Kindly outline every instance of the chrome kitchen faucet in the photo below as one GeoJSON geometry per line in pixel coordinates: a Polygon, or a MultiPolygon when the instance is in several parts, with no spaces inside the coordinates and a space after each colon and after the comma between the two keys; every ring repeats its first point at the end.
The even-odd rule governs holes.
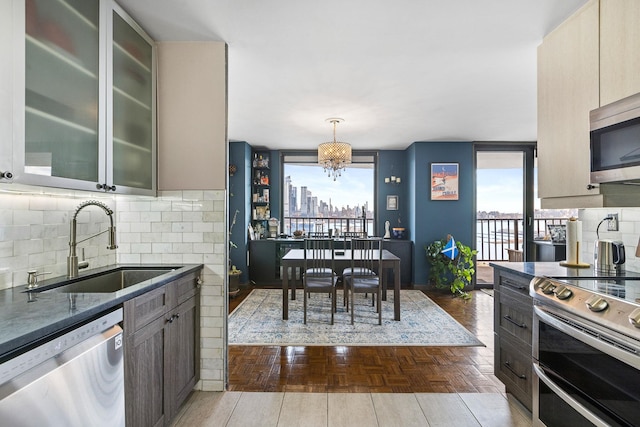
{"type": "Polygon", "coordinates": [[[77,277],[79,268],[76,250],[77,244],[85,241],[104,233],[109,232],[109,241],[107,249],[114,250],[117,248],[116,242],[115,229],[113,217],[113,210],[101,202],[93,200],[89,200],[79,205],[74,214],[70,224],[70,229],[69,254],[67,258],[67,277],[72,278],[77,277]],[[88,237],[78,242],[76,240],[76,235],[77,215],[83,208],[94,205],[102,208],[108,216],[110,220],[110,226],[108,229],[88,237]]]}

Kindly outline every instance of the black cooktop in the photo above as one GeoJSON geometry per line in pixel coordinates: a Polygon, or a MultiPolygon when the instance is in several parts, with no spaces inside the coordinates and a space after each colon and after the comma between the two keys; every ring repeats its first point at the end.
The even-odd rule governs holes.
{"type": "Polygon", "coordinates": [[[591,270],[583,276],[563,277],[552,277],[553,279],[564,282],[583,289],[597,292],[629,301],[640,303],[640,274],[632,271],[625,271],[618,274],[613,273],[598,273],[591,270]]]}

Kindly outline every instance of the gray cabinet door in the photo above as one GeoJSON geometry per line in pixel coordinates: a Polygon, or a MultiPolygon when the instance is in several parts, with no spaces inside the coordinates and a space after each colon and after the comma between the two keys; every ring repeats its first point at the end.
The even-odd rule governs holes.
{"type": "Polygon", "coordinates": [[[125,404],[126,424],[134,426],[163,426],[169,418],[167,401],[165,395],[166,380],[170,363],[168,356],[169,352],[165,351],[169,346],[169,333],[164,316],[160,316],[146,326],[126,338],[125,345],[125,404]]]}

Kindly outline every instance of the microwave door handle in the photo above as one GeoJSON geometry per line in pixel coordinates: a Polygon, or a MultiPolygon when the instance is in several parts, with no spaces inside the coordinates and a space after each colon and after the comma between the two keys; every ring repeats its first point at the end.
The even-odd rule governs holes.
{"type": "Polygon", "coordinates": [[[624,155],[618,159],[622,162],[627,162],[631,161],[636,160],[640,157],[640,153],[638,153],[638,150],[640,150],[640,148],[637,148],[624,155]]]}
{"type": "Polygon", "coordinates": [[[568,404],[581,415],[595,425],[599,427],[610,427],[610,425],[592,413],[586,408],[563,390],[547,376],[537,362],[533,362],[533,368],[537,376],[541,380],[557,395],[565,402],[568,404]]]}

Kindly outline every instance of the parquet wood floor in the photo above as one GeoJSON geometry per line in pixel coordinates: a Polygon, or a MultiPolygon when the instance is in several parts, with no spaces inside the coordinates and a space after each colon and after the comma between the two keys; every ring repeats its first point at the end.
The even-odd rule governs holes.
{"type": "MultiPolygon", "coordinates": [[[[468,302],[439,291],[424,292],[483,342],[487,347],[406,347],[384,346],[229,346],[229,391],[298,392],[324,392],[415,393],[430,392],[453,393],[504,393],[504,386],[493,374],[493,298],[485,292],[473,291],[473,299],[468,302]]],[[[231,301],[230,305],[236,306],[246,294],[231,301]]]]}

